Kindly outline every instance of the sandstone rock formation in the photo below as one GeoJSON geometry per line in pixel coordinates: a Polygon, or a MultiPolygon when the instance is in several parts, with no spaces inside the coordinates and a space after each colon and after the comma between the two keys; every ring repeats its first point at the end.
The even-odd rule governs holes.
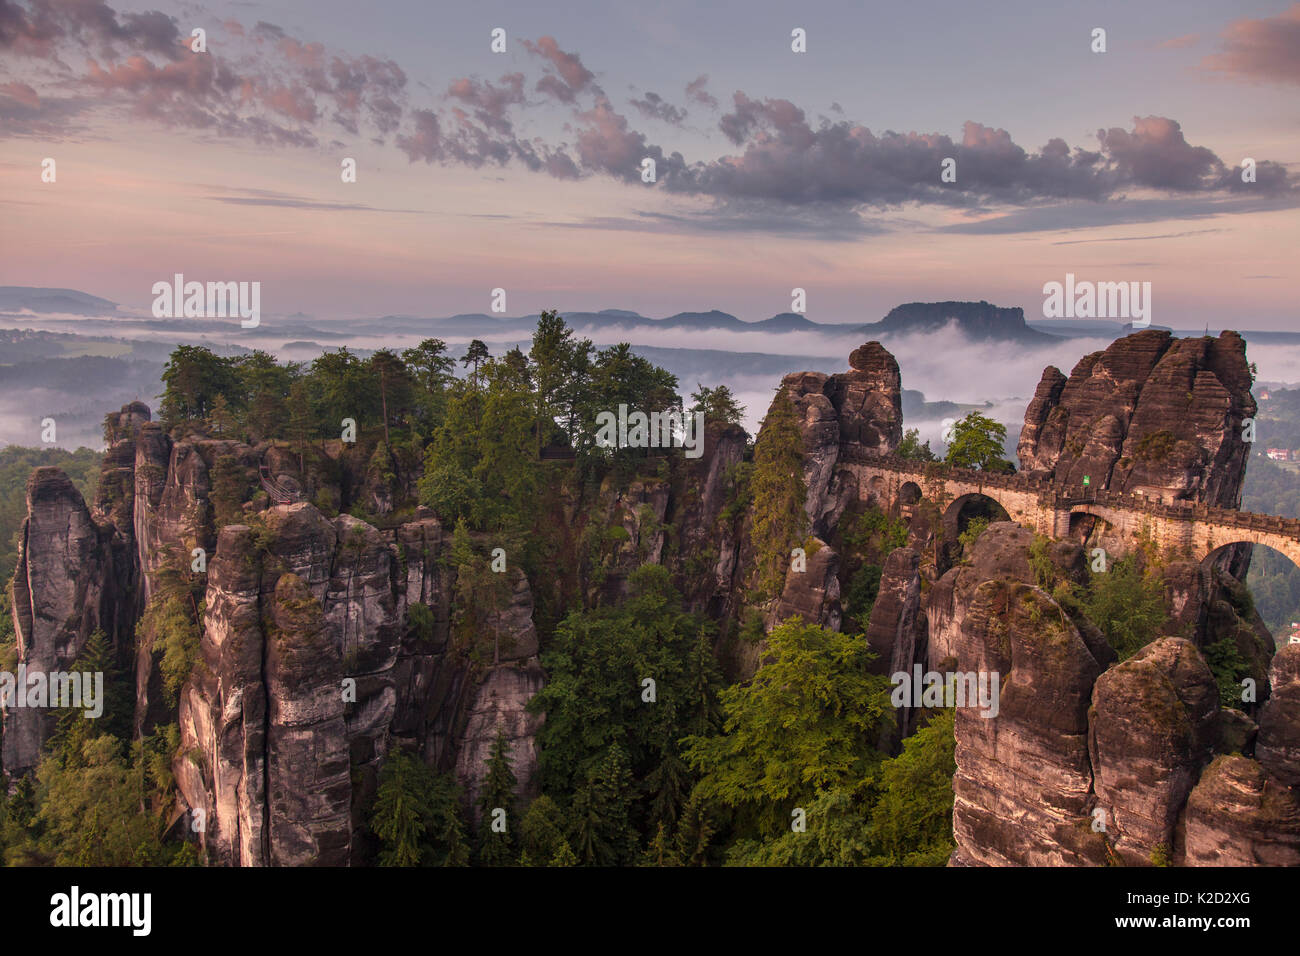
{"type": "Polygon", "coordinates": [[[1090,719],[1090,752],[1098,806],[1104,810],[1111,847],[1126,863],[1137,865],[1151,863],[1154,855],[1171,853],[1175,821],[1210,751],[1218,700],[1216,682],[1193,644],[1183,639],[1165,638],[1147,645],[1130,659],[1104,672],[1093,689],[1090,719]]]}
{"type": "Polygon", "coordinates": [[[1081,865],[1104,860],[1104,847],[1087,825],[1092,777],[1088,757],[1088,709],[1091,686],[1102,669],[1067,615],[1045,592],[1028,584],[998,578],[983,582],[974,590],[959,640],[953,650],[957,670],[999,674],[1002,688],[998,715],[986,718],[978,708],[957,708],[955,720],[957,773],[954,779],[954,833],[958,843],[953,862],[964,865],[1081,865]]]}
{"type": "Polygon", "coordinates": [[[838,519],[846,504],[856,496],[856,488],[846,483],[835,467],[845,450],[883,455],[892,452],[902,439],[901,377],[896,360],[880,343],[872,341],[854,350],[849,357],[850,371],[831,375],[811,371],[785,376],[781,388],[794,404],[804,441],[804,478],[807,489],[806,508],[814,533],[823,537],[838,519]]]}
{"type": "Polygon", "coordinates": [[[1174,338],[1169,331],[1145,330],[1115,341],[1103,351],[1084,356],[1066,379],[1054,366],[1046,369],[1027,410],[1018,446],[1022,473],[1077,488],[1086,474],[1092,490],[1107,489],[1237,508],[1248,447],[1242,439],[1242,421],[1256,413],[1243,338],[1228,330],[1216,338],[1174,338]]]}
{"type": "MultiPolygon", "coordinates": [[[[1278,652],[1272,671],[1273,688],[1257,738],[1253,722],[1241,711],[1221,709],[1217,684],[1195,644],[1182,638],[1162,637],[1120,664],[1100,633],[1087,620],[1074,621],[1044,592],[1035,587],[1029,551],[1034,536],[1013,524],[992,524],[974,545],[970,564],[951,569],[920,604],[928,632],[930,668],[942,671],[998,670],[1004,679],[1000,714],[987,720],[974,709],[958,709],[955,723],[958,771],[954,781],[954,865],[1096,865],[1113,862],[1135,865],[1248,865],[1295,860],[1300,852],[1300,805],[1293,791],[1300,760],[1295,729],[1297,654],[1278,652]]],[[[1078,544],[1057,541],[1049,551],[1055,579],[1078,579],[1082,572],[1078,544]]],[[[897,618],[872,615],[872,631],[897,618]]],[[[902,550],[897,564],[911,567],[902,550]]]]}
{"type": "MultiPolygon", "coordinates": [[[[136,732],[147,733],[160,721],[179,719],[183,744],[173,764],[182,808],[204,822],[202,838],[216,862],[246,865],[347,864],[367,855],[361,814],[372,798],[383,756],[395,745],[411,747],[440,769],[457,771],[470,794],[476,792],[497,727],[506,729],[521,795],[535,794],[536,734],[544,715],[528,713],[527,704],[543,683],[531,592],[524,574],[512,567],[510,600],[485,639],[499,651],[499,664],[482,667],[449,643],[453,573],[445,564],[448,536],[427,510],[385,532],[346,514],[330,520],[306,502],[248,511],[253,525],[229,524],[215,533],[212,471],[219,458],[231,460],[253,488],[260,465],[287,481],[300,462],[276,445],[255,446],[194,435],[178,440],[150,421],[148,408],[135,402],[107,420],[108,447],[93,513],[59,469],[38,469],[31,478],[14,602],[21,660],[34,670],[67,670],[94,629],[103,629],[127,661],[151,576],[167,564],[189,570],[192,548],[206,551],[206,596],[199,651],[201,660],[180,694],[179,717],[165,706],[157,655],[141,644],[136,657],[136,732]]],[[[53,727],[45,712],[14,708],[5,717],[3,768],[10,775],[32,770],[53,727]]],[[[625,516],[640,520],[648,503],[650,525],[634,527],[637,550],[661,551],[665,502],[634,488],[625,516]]],[[[722,504],[720,489],[708,494],[703,513],[712,522],[722,504]]],[[[738,460],[745,436],[738,429],[722,462],[738,460]]]]}
{"type": "MultiPolygon", "coordinates": [[[[20,532],[17,566],[10,590],[19,660],[29,672],[69,671],[94,630],[101,630],[111,641],[118,641],[129,617],[120,606],[124,595],[116,588],[112,525],[96,522],[71,480],[58,467],[35,468],[27,483],[27,517],[20,532]]],[[[37,764],[41,746],[53,730],[55,716],[50,710],[21,707],[7,710],[4,716],[3,765],[9,773],[27,771],[37,764]]]]}
{"type": "Polygon", "coordinates": [[[1287,644],[1275,653],[1270,670],[1271,697],[1262,709],[1256,746],[1256,755],[1261,765],[1282,784],[1292,787],[1300,786],[1300,645],[1287,644]]]}
{"type": "Polygon", "coordinates": [[[1295,788],[1279,784],[1256,762],[1240,755],[1220,755],[1204,772],[1188,800],[1185,833],[1185,864],[1189,866],[1300,866],[1300,797],[1295,788]]]}
{"type": "Polygon", "coordinates": [[[394,738],[405,737],[437,764],[454,764],[466,788],[475,793],[498,725],[506,727],[521,791],[530,788],[536,765],[534,738],[541,718],[524,710],[542,683],[528,582],[516,571],[514,599],[495,622],[502,663],[480,674],[446,644],[446,620],[431,609],[446,608],[446,585],[435,568],[444,538],[435,519],[419,519],[390,537],[348,514],[327,521],[311,503],[275,506],[263,513],[263,528],[229,525],[222,529],[210,571],[200,666],[187,686],[180,707],[182,747],[174,769],[185,806],[206,811],[210,822],[204,839],[218,861],[242,865],[343,864],[357,859],[357,787],[369,789],[394,738]],[[402,618],[413,602],[428,606],[434,621],[430,633],[408,636],[402,618]]]}
{"type": "Polygon", "coordinates": [[[812,539],[801,570],[793,560],[787,570],[781,595],[774,601],[768,614],[767,629],[788,618],[797,615],[805,621],[838,631],[841,621],[839,571],[839,554],[819,539],[812,539]]]}

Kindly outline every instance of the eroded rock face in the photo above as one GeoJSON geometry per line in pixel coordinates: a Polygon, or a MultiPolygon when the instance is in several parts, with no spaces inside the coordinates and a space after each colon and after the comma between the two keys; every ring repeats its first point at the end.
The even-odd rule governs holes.
{"type": "Polygon", "coordinates": [[[839,571],[839,554],[819,539],[814,539],[804,562],[804,570],[797,570],[793,560],[787,571],[782,593],[772,606],[767,623],[768,630],[790,617],[798,615],[806,622],[813,623],[837,631],[841,622],[839,571]]]}
{"type": "Polygon", "coordinates": [[[512,568],[513,593],[483,642],[499,654],[500,663],[483,671],[448,644],[450,583],[441,555],[445,541],[439,522],[426,516],[386,534],[347,514],[330,521],[308,502],[272,507],[261,515],[263,529],[230,524],[221,530],[209,573],[201,651],[203,662],[183,688],[180,709],[182,744],[174,769],[184,806],[207,813],[206,843],[217,862],[238,865],[342,865],[365,858],[361,813],[373,795],[380,765],[395,739],[423,751],[430,763],[457,771],[467,789],[476,793],[498,725],[506,729],[522,794],[530,795],[536,764],[535,735],[543,716],[526,713],[527,703],[542,685],[531,593],[523,573],[512,568]],[[425,606],[418,628],[405,622],[416,603],[425,606]]]}
{"type": "MultiPolygon", "coordinates": [[[[1170,613],[1169,632],[1191,634],[1203,653],[1213,644],[1226,639],[1234,645],[1244,668],[1240,676],[1252,678],[1256,683],[1258,703],[1265,701],[1269,693],[1269,663],[1274,651],[1272,636],[1253,604],[1248,591],[1235,577],[1212,562],[1171,561],[1161,571],[1170,613]]],[[[1242,705],[1257,718],[1257,707],[1252,704],[1242,705]]]]}
{"type": "Polygon", "coordinates": [[[1300,645],[1288,644],[1277,651],[1273,658],[1270,670],[1271,697],[1262,709],[1256,748],[1256,755],[1261,765],[1280,783],[1293,787],[1300,786],[1300,645]]]}
{"type": "Polygon", "coordinates": [[[1102,674],[1093,690],[1090,729],[1090,751],[1098,805],[1106,812],[1107,832],[1113,849],[1129,865],[1149,864],[1157,850],[1167,856],[1172,851],[1174,823],[1213,744],[1218,686],[1194,645],[1183,639],[1164,638],[1148,645],[1132,657],[1102,674]]]}
{"type": "MultiPolygon", "coordinates": [[[[119,622],[121,596],[115,578],[112,525],[97,523],[71,480],[57,467],[35,468],[27,483],[27,517],[20,532],[17,564],[10,591],[17,642],[18,660],[30,672],[69,671],[93,632],[101,629],[110,641],[118,642],[130,616],[119,622]]],[[[3,767],[10,775],[36,767],[42,746],[54,729],[55,715],[46,708],[15,707],[4,714],[3,767]]]]}
{"type": "Polygon", "coordinates": [[[1248,447],[1242,440],[1242,421],[1256,412],[1244,342],[1236,332],[1226,331],[1216,338],[1175,338],[1167,331],[1145,330],[1115,341],[1106,350],[1083,357],[1065,381],[1059,369],[1048,367],[1027,410],[1018,446],[1022,472],[1064,486],[1079,487],[1087,474],[1093,487],[1237,508],[1248,447]]]}
{"type": "Polygon", "coordinates": [[[1223,755],[1216,758],[1204,772],[1187,802],[1185,833],[1185,864],[1190,866],[1300,866],[1300,793],[1274,780],[1256,761],[1240,755],[1223,755]]]}
{"type": "MultiPolygon", "coordinates": [[[[1004,577],[978,581],[989,569],[955,568],[930,592],[943,602],[931,620],[946,648],[932,668],[963,671],[998,668],[1006,675],[998,717],[986,720],[970,709],[958,709],[955,723],[958,771],[955,782],[953,865],[1090,865],[1114,861],[1129,865],[1252,865],[1293,861],[1300,850],[1300,809],[1293,791],[1300,755],[1290,742],[1299,652],[1278,660],[1273,670],[1274,694],[1265,708],[1272,740],[1241,711],[1220,709],[1218,685],[1195,644],[1182,638],[1159,638],[1119,665],[1099,634],[1087,635],[1042,591],[1014,578],[1017,562],[1007,546],[1018,536],[1009,529],[999,550],[1004,577]],[[1215,753],[1235,754],[1228,763],[1214,758],[1215,753]]],[[[1052,551],[1058,573],[1073,566],[1068,547],[1052,551]]]]}
{"type": "Polygon", "coordinates": [[[477,826],[479,814],[478,802],[493,744],[499,732],[506,736],[511,767],[516,779],[515,795],[524,805],[539,793],[537,782],[538,749],[535,741],[545,715],[529,713],[526,706],[544,685],[544,674],[535,657],[491,668],[476,689],[457,748],[456,773],[465,788],[473,819],[477,826]]]}
{"type": "Polygon", "coordinates": [[[349,862],[351,786],[348,736],[341,690],[343,667],[331,624],[327,621],[319,603],[300,578],[291,573],[278,577],[270,609],[270,625],[266,638],[266,680],[269,702],[267,743],[269,863],[277,866],[345,865],[349,862]]]}
{"type": "Polygon", "coordinates": [[[845,449],[882,456],[893,451],[902,439],[901,375],[895,359],[879,342],[869,342],[850,353],[850,371],[831,375],[806,371],[784,377],[780,390],[792,400],[804,439],[804,476],[807,493],[805,507],[815,534],[825,536],[858,490],[836,471],[836,465],[845,449]]]}
{"type": "Polygon", "coordinates": [[[921,614],[920,554],[912,548],[899,548],[889,554],[883,566],[876,600],[871,610],[871,619],[865,635],[876,657],[871,666],[873,673],[886,674],[910,671],[913,661],[917,659],[918,638],[924,639],[925,631],[921,614]]]}
{"type": "MultiPolygon", "coordinates": [[[[950,569],[930,590],[923,604],[929,633],[928,667],[940,670],[948,660],[957,660],[957,650],[963,641],[962,632],[964,619],[975,589],[985,581],[1003,579],[1035,584],[1036,575],[1030,561],[1030,550],[1034,542],[1034,533],[1012,522],[996,522],[989,525],[976,541],[970,556],[970,563],[950,569]]],[[[1076,542],[1053,542],[1047,553],[1053,572],[1063,579],[1078,582],[1085,580],[1085,554],[1076,542]]],[[[1114,655],[1100,635],[1084,630],[1080,635],[1097,660],[1104,665],[1114,659],[1114,655]]],[[[877,617],[873,609],[873,623],[877,617]]]]}
{"type": "Polygon", "coordinates": [[[960,670],[999,674],[1002,687],[997,716],[986,719],[976,707],[957,708],[955,719],[957,773],[954,778],[954,834],[958,845],[952,862],[959,865],[1085,865],[1104,861],[1104,844],[1090,828],[1088,814],[1092,782],[1088,756],[1088,710],[1090,694],[1100,668],[1074,625],[1050,596],[1032,585],[1006,580],[990,580],[975,587],[954,654],[960,670]]]}
{"type": "Polygon", "coordinates": [[[265,786],[267,700],[262,668],[265,650],[261,621],[262,574],[251,528],[229,524],[219,535],[217,552],[209,563],[205,618],[200,644],[202,665],[182,688],[179,712],[182,752],[173,765],[180,794],[187,808],[204,810],[206,827],[201,840],[219,864],[266,865],[270,859],[266,839],[267,813],[265,786]]]}
{"type": "Polygon", "coordinates": [[[211,809],[205,841],[218,861],[241,865],[339,864],[349,862],[353,829],[351,769],[379,759],[396,695],[382,669],[392,670],[400,635],[392,616],[387,544],[373,528],[346,516],[331,524],[310,504],[272,507],[265,515],[266,531],[231,524],[221,530],[209,574],[201,649],[203,662],[184,687],[180,707],[181,755],[175,763],[179,790],[187,807],[211,809]]]}

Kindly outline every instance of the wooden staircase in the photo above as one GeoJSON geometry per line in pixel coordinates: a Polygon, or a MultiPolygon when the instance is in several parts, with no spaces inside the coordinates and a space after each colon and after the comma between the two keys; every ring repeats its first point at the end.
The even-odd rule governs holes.
{"type": "Polygon", "coordinates": [[[260,486],[266,491],[271,501],[275,504],[291,504],[301,500],[301,495],[279,484],[270,473],[264,462],[259,469],[260,486]]]}

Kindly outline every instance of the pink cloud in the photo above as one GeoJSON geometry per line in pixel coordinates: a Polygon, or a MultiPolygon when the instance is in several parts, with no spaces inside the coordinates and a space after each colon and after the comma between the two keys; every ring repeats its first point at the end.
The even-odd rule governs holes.
{"type": "Polygon", "coordinates": [[[1201,62],[1204,68],[1225,74],[1235,79],[1294,84],[1300,82],[1300,3],[1296,3],[1284,13],[1276,17],[1260,19],[1240,19],[1229,24],[1222,35],[1224,50],[1208,56],[1201,62]]]}

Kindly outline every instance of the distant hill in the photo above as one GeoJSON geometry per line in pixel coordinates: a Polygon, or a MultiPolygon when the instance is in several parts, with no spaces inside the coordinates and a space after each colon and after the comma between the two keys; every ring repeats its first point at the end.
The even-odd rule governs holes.
{"type": "Polygon", "coordinates": [[[98,314],[116,311],[117,305],[111,301],[72,289],[0,286],[0,311],[15,311],[28,310],[39,313],[98,314]]]}

